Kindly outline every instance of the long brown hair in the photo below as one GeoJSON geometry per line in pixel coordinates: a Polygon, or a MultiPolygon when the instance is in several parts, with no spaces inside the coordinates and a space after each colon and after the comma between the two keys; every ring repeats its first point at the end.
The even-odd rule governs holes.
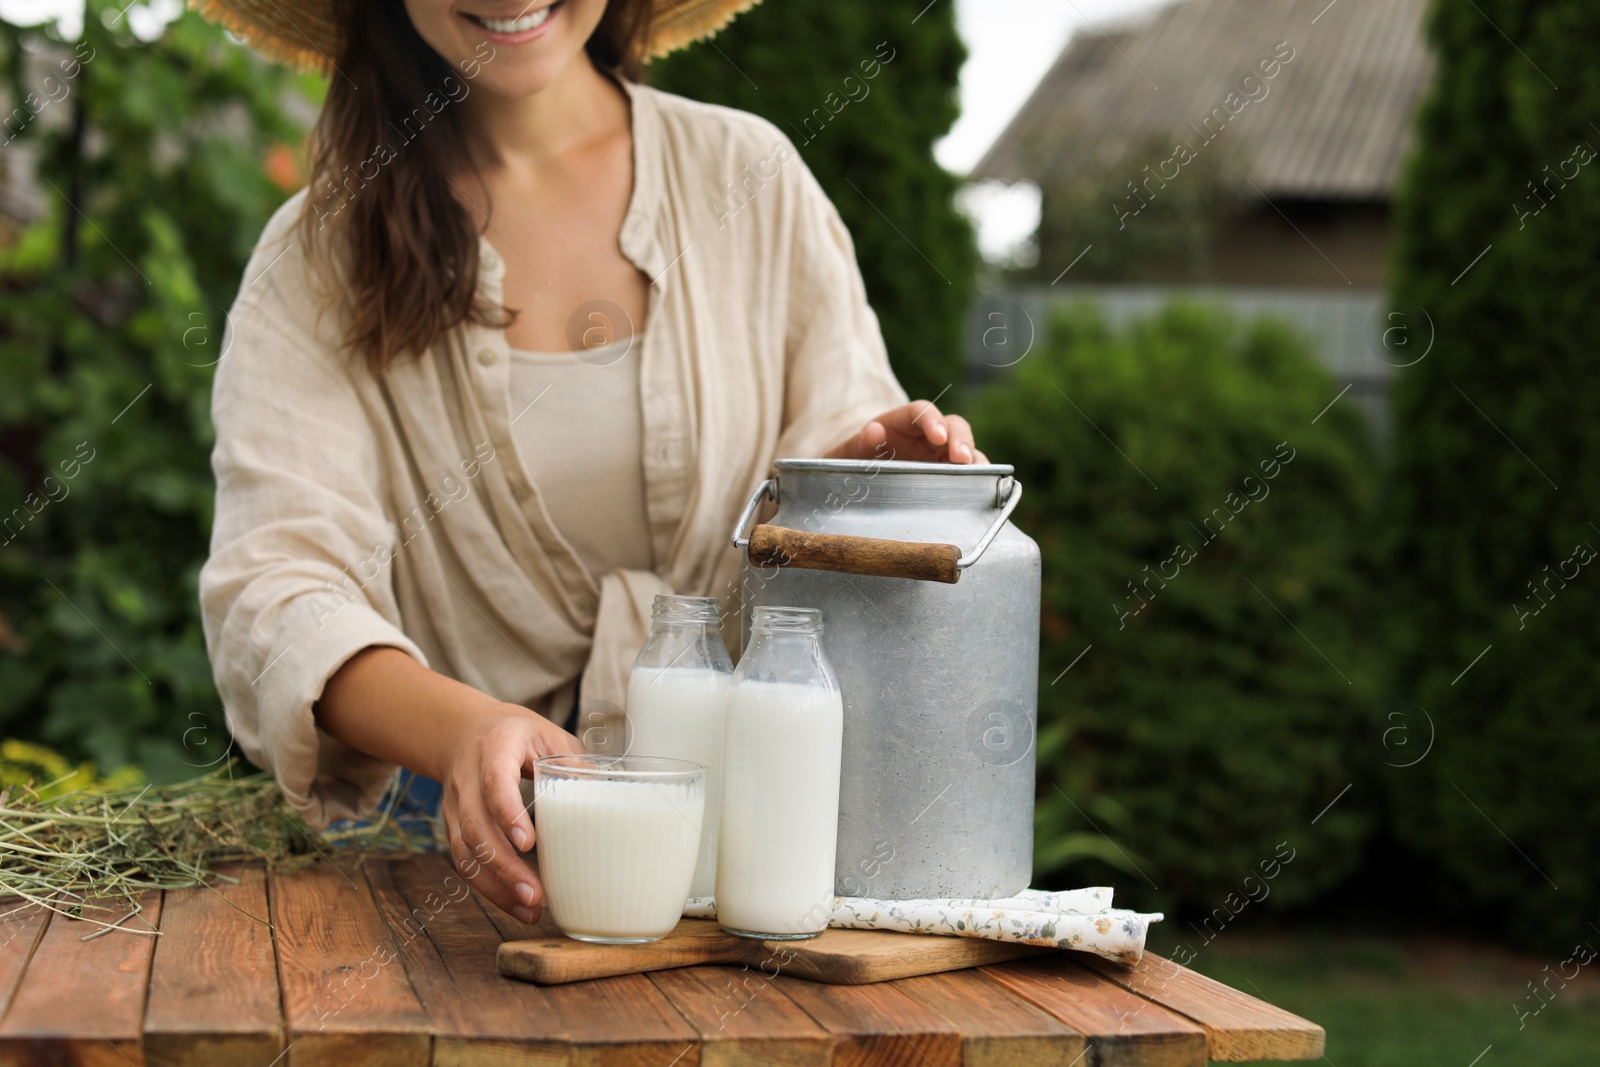
{"type": "MultiPolygon", "coordinates": [[[[468,95],[481,62],[492,62],[492,54],[463,62],[463,71],[455,70],[418,35],[400,0],[345,0],[344,44],[311,140],[309,190],[300,224],[315,267],[320,268],[331,298],[346,301],[350,321],[343,343],[378,373],[403,354],[425,352],[463,322],[504,327],[516,314],[478,295],[478,236],[487,226],[458,200],[448,175],[469,156],[458,103],[468,95]]],[[[638,81],[650,26],[651,0],[611,0],[585,51],[600,70],[638,81]]]]}

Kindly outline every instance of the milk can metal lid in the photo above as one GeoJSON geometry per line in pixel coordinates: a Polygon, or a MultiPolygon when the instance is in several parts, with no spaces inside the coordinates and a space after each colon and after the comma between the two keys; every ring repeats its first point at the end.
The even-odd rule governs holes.
{"type": "Polygon", "coordinates": [[[776,460],[774,466],[779,473],[821,472],[842,473],[891,473],[962,476],[1007,476],[1014,474],[1014,466],[1007,464],[962,464],[917,462],[897,460],[863,460],[788,458],[776,460]]]}

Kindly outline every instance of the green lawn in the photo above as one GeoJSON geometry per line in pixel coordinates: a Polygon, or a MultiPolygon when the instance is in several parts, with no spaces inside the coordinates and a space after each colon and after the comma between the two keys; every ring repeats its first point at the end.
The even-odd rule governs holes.
{"type": "Polygon", "coordinates": [[[1596,1067],[1600,1054],[1600,960],[1590,964],[1564,988],[1551,976],[1548,988],[1557,991],[1538,1015],[1529,1015],[1520,1029],[1517,1011],[1536,1006],[1525,983],[1557,974],[1562,958],[1538,958],[1483,944],[1434,938],[1402,942],[1371,937],[1328,934],[1249,936],[1226,931],[1209,945],[1192,937],[1193,968],[1319,1023],[1327,1030],[1327,1062],[1336,1067],[1499,1067],[1596,1067]]]}

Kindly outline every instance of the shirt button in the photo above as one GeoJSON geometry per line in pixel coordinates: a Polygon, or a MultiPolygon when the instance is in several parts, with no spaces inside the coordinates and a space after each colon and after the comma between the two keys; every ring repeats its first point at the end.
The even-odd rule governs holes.
{"type": "Polygon", "coordinates": [[[497,362],[498,356],[494,350],[485,348],[487,349],[480,350],[477,357],[480,364],[485,367],[493,366],[497,362]]]}
{"type": "Polygon", "coordinates": [[[526,486],[518,484],[514,486],[512,491],[514,496],[517,501],[522,502],[526,501],[531,495],[530,489],[526,486]]]}

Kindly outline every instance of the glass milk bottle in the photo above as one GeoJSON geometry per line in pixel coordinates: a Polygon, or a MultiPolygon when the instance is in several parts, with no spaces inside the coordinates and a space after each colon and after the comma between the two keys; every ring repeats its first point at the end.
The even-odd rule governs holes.
{"type": "Polygon", "coordinates": [[[630,754],[686,759],[708,767],[700,852],[689,896],[710,897],[714,890],[720,797],[725,698],[732,672],[732,663],[720,633],[720,601],[713,597],[656,595],[652,608],[652,629],[633,666],[629,680],[626,711],[630,754]]]}
{"type": "Polygon", "coordinates": [[[821,647],[822,615],[815,609],[763,605],[753,610],[752,636],[728,691],[723,757],[722,810],[715,897],[718,921],[727,932],[766,939],[798,940],[815,936],[826,927],[833,909],[843,716],[840,687],[821,647]]]}

